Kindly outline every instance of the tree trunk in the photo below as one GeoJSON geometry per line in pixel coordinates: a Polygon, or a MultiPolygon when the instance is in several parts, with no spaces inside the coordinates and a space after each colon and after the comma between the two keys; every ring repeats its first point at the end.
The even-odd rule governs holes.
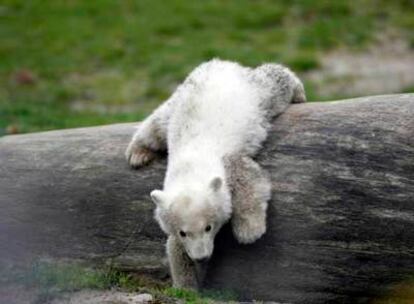
{"type": "MultiPolygon", "coordinates": [[[[366,97],[342,102],[314,103],[293,105],[275,121],[267,143],[257,158],[260,164],[270,172],[273,186],[273,198],[268,209],[268,231],[264,237],[252,245],[237,245],[227,225],[217,237],[215,251],[207,276],[206,287],[235,290],[243,299],[270,300],[291,303],[364,303],[389,291],[392,284],[403,282],[414,274],[414,95],[401,95],[366,97]]],[[[24,266],[44,257],[78,259],[101,263],[111,261],[119,268],[163,275],[166,271],[164,243],[166,239],[153,218],[153,205],[148,194],[152,189],[161,187],[166,165],[165,159],[160,159],[140,170],[131,170],[124,159],[124,151],[134,130],[132,123],[107,126],[2,137],[0,141],[0,270],[24,266]]]]}

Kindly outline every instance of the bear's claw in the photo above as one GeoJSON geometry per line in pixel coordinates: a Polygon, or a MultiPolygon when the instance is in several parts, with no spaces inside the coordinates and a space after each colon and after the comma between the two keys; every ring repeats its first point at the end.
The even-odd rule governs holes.
{"type": "Polygon", "coordinates": [[[142,167],[150,162],[156,157],[156,153],[153,151],[147,148],[138,146],[132,146],[127,149],[126,153],[126,157],[128,162],[131,167],[136,168],[142,167]]]}

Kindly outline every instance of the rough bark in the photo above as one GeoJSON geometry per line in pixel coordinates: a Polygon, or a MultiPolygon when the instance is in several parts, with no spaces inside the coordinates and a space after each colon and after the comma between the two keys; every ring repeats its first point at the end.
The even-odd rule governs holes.
{"type": "MultiPolygon", "coordinates": [[[[231,235],[229,227],[225,227],[217,238],[215,253],[210,265],[206,285],[214,288],[235,290],[243,299],[271,300],[290,303],[364,303],[388,291],[392,284],[402,282],[414,274],[414,95],[405,94],[362,98],[348,101],[292,105],[285,113],[276,119],[269,140],[257,158],[260,164],[271,173],[273,196],[268,212],[268,233],[253,245],[239,246],[231,235]]],[[[166,163],[165,159],[159,159],[149,166],[136,171],[128,168],[124,158],[124,151],[134,129],[132,123],[99,127],[68,130],[4,137],[0,139],[0,269],[7,269],[27,264],[44,257],[78,259],[102,262],[110,260],[120,268],[165,275],[164,247],[165,237],[153,219],[153,205],[148,195],[151,189],[161,187],[166,163]]]]}

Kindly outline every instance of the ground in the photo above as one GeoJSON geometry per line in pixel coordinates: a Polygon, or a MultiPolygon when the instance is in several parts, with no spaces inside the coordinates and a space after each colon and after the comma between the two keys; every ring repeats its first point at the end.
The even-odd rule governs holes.
{"type": "MultiPolygon", "coordinates": [[[[341,83],[354,76],[334,74],[334,87],[330,90],[331,70],[352,60],[351,54],[364,52],[377,43],[378,34],[394,32],[408,45],[405,53],[412,54],[414,43],[412,28],[414,17],[414,2],[405,0],[391,1],[382,0],[350,1],[316,1],[297,0],[288,2],[264,0],[258,1],[168,1],[44,1],[4,0],[0,5],[1,26],[0,31],[0,134],[24,132],[140,120],[168,96],[189,71],[201,62],[216,56],[254,66],[266,61],[276,61],[288,64],[304,78],[309,100],[322,100],[367,94],[368,90],[351,90],[341,83]]],[[[412,91],[414,84],[410,78],[391,88],[385,87],[380,93],[412,91]]],[[[374,62],[370,77],[376,78],[378,63],[374,62]]],[[[397,72],[392,79],[406,79],[397,72]]]]}
{"type": "MultiPolygon", "coordinates": [[[[168,96],[191,69],[200,63],[213,57],[239,61],[243,64],[253,66],[269,61],[286,63],[303,77],[310,101],[325,100],[364,95],[414,91],[414,31],[414,2],[408,0],[320,1],[295,0],[287,2],[266,0],[204,1],[124,1],[2,0],[0,6],[0,134],[30,132],[44,130],[140,120],[168,96]]],[[[133,296],[150,293],[155,302],[212,303],[216,298],[164,286],[148,288],[148,284],[133,280],[128,274],[65,268],[63,272],[53,270],[39,273],[28,281],[3,284],[0,279],[0,298],[9,303],[64,303],[71,299],[110,297],[104,301],[115,303],[129,292],[134,292],[133,296]]],[[[413,285],[396,287],[387,298],[378,300],[375,304],[404,303],[393,299],[393,293],[413,294],[413,285]]]]}
{"type": "Polygon", "coordinates": [[[201,293],[183,289],[171,288],[171,281],[167,278],[162,279],[129,272],[122,272],[109,267],[100,266],[96,268],[79,261],[42,259],[34,263],[30,267],[14,270],[0,271],[0,300],[9,304],[136,304],[144,303],[165,304],[185,303],[194,304],[235,303],[236,295],[230,291],[208,291],[201,293]]]}
{"type": "MultiPolygon", "coordinates": [[[[143,303],[162,304],[238,304],[237,294],[229,290],[220,290],[197,292],[169,287],[172,283],[167,279],[144,276],[135,273],[118,271],[108,266],[92,267],[81,261],[69,260],[43,259],[34,263],[23,272],[21,267],[17,272],[10,269],[3,273],[0,268],[0,300],[9,304],[139,304],[143,303]]],[[[408,304],[414,302],[414,276],[401,283],[391,286],[383,296],[372,299],[372,304],[408,304]]],[[[283,304],[275,302],[264,302],[270,304],[283,304]]],[[[256,300],[257,304],[262,303],[256,300]]]]}

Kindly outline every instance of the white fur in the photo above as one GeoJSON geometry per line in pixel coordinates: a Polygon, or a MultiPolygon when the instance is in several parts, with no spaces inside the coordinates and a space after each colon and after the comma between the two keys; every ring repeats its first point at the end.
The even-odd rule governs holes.
{"type": "Polygon", "coordinates": [[[150,194],[157,206],[155,215],[163,231],[169,235],[168,255],[175,285],[179,287],[196,286],[199,282],[194,282],[195,278],[199,281],[191,261],[207,258],[212,254],[215,235],[234,212],[232,223],[235,236],[241,243],[252,243],[266,232],[266,211],[271,189],[269,179],[257,163],[251,159],[261,147],[267,135],[271,119],[284,111],[291,102],[304,102],[306,98],[302,83],[290,70],[282,66],[273,64],[265,64],[255,69],[244,67],[236,63],[216,59],[203,64],[196,68],[177,89],[172,96],[141,124],[130,143],[126,152],[127,159],[132,166],[137,167],[144,165],[153,159],[156,151],[168,149],[168,166],[163,189],[154,191],[150,194]],[[211,226],[211,230],[207,231],[207,226],[211,226]],[[185,231],[185,236],[179,234],[185,231]]]}
{"type": "Polygon", "coordinates": [[[205,185],[213,178],[217,176],[225,178],[222,158],[226,155],[245,150],[255,150],[266,137],[266,131],[263,125],[263,116],[261,112],[258,88],[249,81],[247,75],[248,70],[236,64],[216,60],[202,65],[195,70],[173,96],[176,101],[176,105],[168,129],[168,137],[169,165],[165,181],[164,188],[167,192],[176,191],[185,184],[186,189],[190,185],[196,186],[205,185]]]}

